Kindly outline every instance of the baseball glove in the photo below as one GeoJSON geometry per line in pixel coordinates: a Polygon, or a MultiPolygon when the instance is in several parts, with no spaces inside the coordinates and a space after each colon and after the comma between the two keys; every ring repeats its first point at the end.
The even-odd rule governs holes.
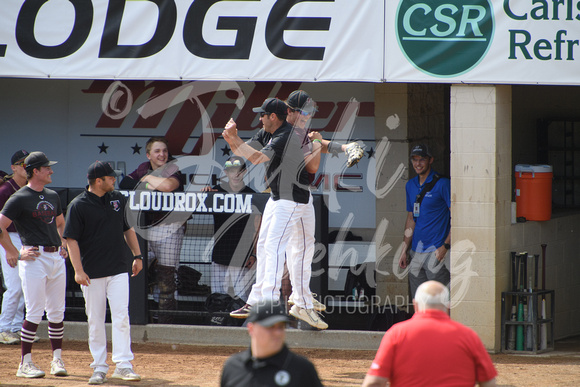
{"type": "Polygon", "coordinates": [[[347,167],[351,167],[358,163],[363,156],[364,156],[364,152],[363,150],[358,143],[354,142],[347,144],[347,146],[345,152],[347,156],[347,167]]]}

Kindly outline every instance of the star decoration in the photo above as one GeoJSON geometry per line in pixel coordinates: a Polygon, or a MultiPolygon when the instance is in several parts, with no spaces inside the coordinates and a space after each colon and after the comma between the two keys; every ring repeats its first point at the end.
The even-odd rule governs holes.
{"type": "Polygon", "coordinates": [[[100,150],[99,154],[100,153],[107,153],[107,148],[109,147],[105,145],[104,142],[99,146],[98,147],[100,150]]]}
{"type": "Polygon", "coordinates": [[[137,142],[135,145],[136,146],[131,147],[133,150],[133,154],[140,154],[140,151],[142,147],[138,146],[137,142]]]}
{"type": "Polygon", "coordinates": [[[334,157],[338,158],[339,156],[338,152],[331,152],[332,156],[330,157],[334,158],[334,157]]]}
{"type": "Polygon", "coordinates": [[[227,144],[225,147],[221,148],[222,152],[222,155],[229,156],[231,152],[231,151],[227,144]]]}
{"type": "Polygon", "coordinates": [[[368,157],[369,159],[373,157],[374,157],[375,151],[376,150],[373,150],[372,146],[368,152],[367,150],[368,157]]]}

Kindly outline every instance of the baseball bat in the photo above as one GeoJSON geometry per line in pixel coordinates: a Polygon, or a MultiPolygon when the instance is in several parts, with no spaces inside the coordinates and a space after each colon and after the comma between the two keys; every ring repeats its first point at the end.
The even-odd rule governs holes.
{"type": "MultiPolygon", "coordinates": [[[[523,263],[523,257],[528,253],[519,253],[518,256],[518,291],[523,292],[523,286],[522,281],[525,281],[523,275],[524,274],[523,270],[524,268],[523,263]]],[[[520,351],[524,350],[524,325],[518,325],[516,329],[516,350],[520,351]]],[[[517,322],[524,322],[524,312],[523,297],[518,295],[518,307],[517,322]]]]}
{"type": "MultiPolygon", "coordinates": [[[[547,323],[542,323],[540,327],[540,349],[542,350],[547,348],[547,323]]],[[[542,252],[542,290],[546,290],[545,285],[546,261],[546,251],[547,245],[545,244],[541,244],[542,252]]],[[[542,320],[546,320],[546,304],[545,293],[542,296],[542,307],[541,316],[542,320]]]]}
{"type": "MultiPolygon", "coordinates": [[[[528,283],[528,290],[530,294],[527,298],[527,316],[526,321],[529,323],[533,322],[534,312],[533,297],[531,296],[532,290],[532,278],[530,275],[528,283]]],[[[526,336],[526,351],[533,351],[533,344],[534,340],[533,335],[533,329],[531,323],[526,326],[525,338],[526,336]]],[[[534,258],[530,254],[527,258],[534,258]]]]}
{"type": "MultiPolygon", "coordinates": [[[[516,293],[517,289],[517,273],[516,256],[516,252],[511,252],[511,276],[512,284],[511,291],[516,293]]],[[[515,350],[516,334],[516,325],[510,325],[508,332],[508,341],[507,350],[515,350]]],[[[512,303],[510,317],[510,321],[515,322],[517,319],[517,299],[515,293],[512,297],[512,303]]]]}

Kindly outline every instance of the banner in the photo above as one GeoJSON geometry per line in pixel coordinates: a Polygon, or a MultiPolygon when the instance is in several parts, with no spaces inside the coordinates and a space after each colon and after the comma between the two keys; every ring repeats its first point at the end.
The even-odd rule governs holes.
{"type": "Polygon", "coordinates": [[[410,82],[545,84],[580,85],[580,0],[549,1],[495,0],[402,0],[386,2],[386,49],[385,72],[387,81],[410,82]]]}
{"type": "Polygon", "coordinates": [[[99,79],[210,80],[295,81],[375,81],[382,78],[384,1],[322,0],[296,0],[286,1],[264,0],[110,0],[61,0],[39,1],[3,0],[0,15],[0,77],[99,79]]]}

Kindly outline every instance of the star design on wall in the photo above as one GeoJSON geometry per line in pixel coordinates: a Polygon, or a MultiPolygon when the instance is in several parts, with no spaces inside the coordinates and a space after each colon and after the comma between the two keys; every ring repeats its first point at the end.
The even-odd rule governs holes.
{"type": "Polygon", "coordinates": [[[106,146],[103,141],[103,143],[97,147],[101,150],[100,151],[99,153],[107,153],[107,148],[110,146],[106,146]]]}
{"type": "Polygon", "coordinates": [[[231,150],[228,146],[227,144],[225,147],[221,148],[222,152],[222,156],[229,156],[231,152],[231,150]]]}
{"type": "Polygon", "coordinates": [[[140,146],[136,143],[133,147],[131,147],[133,150],[133,154],[140,154],[140,151],[142,147],[140,146]]]}
{"type": "Polygon", "coordinates": [[[368,157],[369,159],[373,157],[374,157],[375,151],[376,150],[373,150],[372,146],[368,152],[367,150],[368,157]]]}

